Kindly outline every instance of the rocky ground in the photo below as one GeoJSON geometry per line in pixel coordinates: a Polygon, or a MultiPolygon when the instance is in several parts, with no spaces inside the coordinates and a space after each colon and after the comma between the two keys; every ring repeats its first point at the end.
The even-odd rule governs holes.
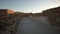
{"type": "MultiPolygon", "coordinates": [[[[33,28],[31,25],[31,24],[30,25],[28,25],[30,22],[33,23],[34,26],[37,26],[38,28],[45,27],[49,30],[48,27],[45,26],[43,26],[43,24],[42,25],[41,27],[40,26],[39,27],[37,25],[38,25],[38,23],[43,23],[48,26],[49,25],[49,26],[52,26],[52,28],[56,28],[56,29],[60,30],[60,6],[55,8],[51,8],[51,9],[45,10],[42,13],[33,14],[31,13],[29,14],[29,13],[20,13],[19,14],[17,13],[17,14],[8,14],[8,15],[2,15],[0,14],[0,34],[16,34],[16,33],[18,26],[19,25],[21,17],[23,21],[21,22],[24,23],[25,25],[22,25],[22,26],[24,26],[24,28],[26,27],[27,28],[29,29],[28,26],[31,26],[33,28]],[[28,24],[25,24],[25,22],[28,24]],[[22,17],[24,17],[23,19],[22,17]],[[27,25],[27,26],[25,26],[25,25],[27,25]],[[27,17],[25,18],[25,17],[27,17]],[[39,21],[41,21],[39,22],[39,21]],[[35,23],[36,22],[36,24],[35,23]],[[26,20],[25,19],[26,19],[26,20]],[[29,23],[28,23],[29,22],[29,23]],[[37,23],[38,22],[38,23],[37,23]],[[36,25],[37,24],[37,25],[36,25]],[[47,25],[48,24],[48,25],[47,25]]],[[[25,32],[25,29],[24,29],[24,32],[25,32]]],[[[60,31],[56,33],[59,33],[60,31]]],[[[21,32],[18,32],[18,34],[21,32]]],[[[39,25],[41,25],[41,24],[39,24],[39,25]]],[[[43,31],[43,28],[42,31],[43,31]]],[[[51,30],[52,31],[52,29],[51,30]]],[[[21,24],[20,24],[21,25],[21,24]]],[[[34,28],[35,28],[35,27],[34,28]]],[[[19,29],[18,29],[19,30],[19,29]]],[[[38,29],[37,29],[38,30],[38,29]]],[[[32,31],[32,30],[31,30],[32,31]]],[[[33,30],[34,31],[34,30],[33,30]]],[[[56,32],[56,31],[55,32],[56,32]]],[[[27,32],[26,33],[27,33],[27,32]]],[[[36,33],[35,33],[36,34],[36,33]]]]}
{"type": "Polygon", "coordinates": [[[20,22],[20,20],[21,16],[17,15],[19,16],[15,15],[13,15],[9,14],[11,15],[1,16],[0,19],[0,34],[15,34],[15,33],[17,30],[18,25],[20,22]]]}
{"type": "Polygon", "coordinates": [[[60,34],[60,30],[54,29],[56,28],[51,27],[48,25],[48,21],[46,17],[42,16],[43,17],[22,17],[21,21],[20,19],[20,25],[19,23],[18,29],[16,34],[60,34]]]}

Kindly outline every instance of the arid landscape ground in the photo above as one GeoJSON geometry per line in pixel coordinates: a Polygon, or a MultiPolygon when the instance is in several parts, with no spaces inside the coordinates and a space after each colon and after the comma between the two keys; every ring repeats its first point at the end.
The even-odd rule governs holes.
{"type": "Polygon", "coordinates": [[[45,10],[44,9],[42,13],[37,13],[35,14],[31,13],[27,13],[17,12],[12,11],[14,10],[4,9],[0,9],[0,34],[60,34],[60,6],[58,7],[52,8],[45,10]]]}

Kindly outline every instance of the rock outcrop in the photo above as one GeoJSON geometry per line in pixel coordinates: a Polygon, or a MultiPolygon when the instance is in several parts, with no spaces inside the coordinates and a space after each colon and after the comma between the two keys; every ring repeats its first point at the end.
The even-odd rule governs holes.
{"type": "Polygon", "coordinates": [[[60,27],[60,5],[59,7],[53,8],[43,11],[43,13],[46,15],[44,16],[48,16],[48,20],[51,25],[53,26],[60,27]]]}

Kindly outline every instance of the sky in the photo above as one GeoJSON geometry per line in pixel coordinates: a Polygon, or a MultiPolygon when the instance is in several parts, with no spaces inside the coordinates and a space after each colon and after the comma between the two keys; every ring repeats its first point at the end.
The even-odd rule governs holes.
{"type": "Polygon", "coordinates": [[[0,9],[11,9],[15,11],[26,12],[24,13],[28,12],[27,13],[31,12],[34,13],[38,13],[42,12],[42,11],[47,9],[56,7],[60,6],[59,2],[60,4],[60,0],[0,0],[0,9]]]}

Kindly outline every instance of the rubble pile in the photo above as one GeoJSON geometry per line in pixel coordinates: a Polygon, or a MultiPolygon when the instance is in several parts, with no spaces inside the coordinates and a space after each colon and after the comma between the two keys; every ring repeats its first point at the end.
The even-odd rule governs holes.
{"type": "Polygon", "coordinates": [[[10,15],[12,14],[8,15],[4,15],[6,16],[0,15],[0,34],[15,34],[17,30],[17,27],[20,22],[20,16],[14,15],[10,15]]]}

